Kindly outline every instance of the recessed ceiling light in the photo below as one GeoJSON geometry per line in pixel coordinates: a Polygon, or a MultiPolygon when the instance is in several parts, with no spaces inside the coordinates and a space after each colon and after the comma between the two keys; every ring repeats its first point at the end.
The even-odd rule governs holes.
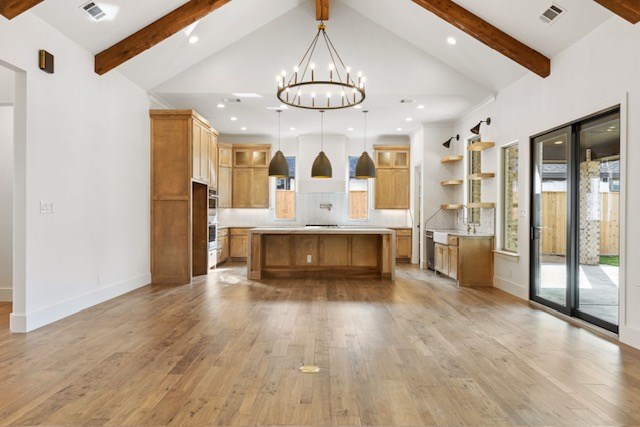
{"type": "Polygon", "coordinates": [[[237,121],[238,120],[237,117],[231,117],[230,120],[233,121],[237,121]]]}
{"type": "Polygon", "coordinates": [[[294,131],[297,129],[294,127],[290,127],[289,129],[290,131],[294,131]]]}
{"type": "Polygon", "coordinates": [[[403,131],[403,129],[399,127],[400,128],[398,128],[395,130],[399,132],[403,131]]]}
{"type": "Polygon", "coordinates": [[[217,105],[217,108],[225,108],[225,104],[220,103],[220,104],[217,105]]]}
{"type": "Polygon", "coordinates": [[[199,39],[198,36],[194,36],[196,35],[189,37],[189,42],[190,44],[194,44],[198,42],[199,39]]]}
{"type": "Polygon", "coordinates": [[[245,127],[241,127],[242,132],[243,131],[246,131],[248,129],[245,127]]]}
{"type": "Polygon", "coordinates": [[[447,41],[450,45],[455,45],[457,42],[455,38],[453,37],[449,37],[448,36],[447,41]]]}
{"type": "Polygon", "coordinates": [[[409,122],[413,121],[413,118],[409,117],[405,119],[407,120],[405,121],[409,122]]]}
{"type": "Polygon", "coordinates": [[[363,107],[361,105],[357,105],[353,107],[356,109],[360,109],[363,107]]]}
{"type": "Polygon", "coordinates": [[[355,129],[351,127],[350,128],[349,126],[348,131],[352,131],[355,129]]]}
{"type": "Polygon", "coordinates": [[[558,145],[562,145],[563,143],[563,141],[561,140],[557,141],[553,144],[558,145]]]}
{"type": "Polygon", "coordinates": [[[262,95],[255,93],[233,93],[233,96],[240,98],[262,98],[262,95]]]}
{"type": "Polygon", "coordinates": [[[425,106],[423,105],[418,105],[417,108],[421,110],[425,108],[425,106]]]}

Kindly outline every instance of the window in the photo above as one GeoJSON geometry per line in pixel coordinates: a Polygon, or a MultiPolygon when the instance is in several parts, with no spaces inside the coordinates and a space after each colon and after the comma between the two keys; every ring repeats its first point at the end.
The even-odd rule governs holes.
{"type": "MultiPolygon", "coordinates": [[[[468,195],[468,203],[481,203],[481,198],[482,180],[469,180],[468,195]]],[[[469,166],[468,164],[469,174],[482,173],[481,156],[481,151],[469,151],[469,166]]],[[[469,222],[473,224],[479,224],[481,212],[480,208],[473,208],[469,210],[470,220],[469,222]]],[[[480,141],[482,137],[476,136],[467,141],[469,145],[480,141]]]]}
{"type": "Polygon", "coordinates": [[[349,156],[348,160],[349,168],[349,186],[348,190],[349,194],[349,219],[355,219],[364,220],[368,219],[368,179],[355,179],[355,168],[359,158],[358,156],[349,156]]]}
{"type": "Polygon", "coordinates": [[[514,252],[518,252],[518,219],[519,215],[518,196],[518,144],[512,144],[502,148],[502,161],[503,179],[502,188],[503,192],[502,197],[503,204],[502,227],[502,249],[505,251],[514,252]]]}
{"type": "Polygon", "coordinates": [[[295,157],[286,157],[289,164],[289,177],[285,178],[276,178],[276,219],[287,219],[291,220],[295,219],[295,157]]]}

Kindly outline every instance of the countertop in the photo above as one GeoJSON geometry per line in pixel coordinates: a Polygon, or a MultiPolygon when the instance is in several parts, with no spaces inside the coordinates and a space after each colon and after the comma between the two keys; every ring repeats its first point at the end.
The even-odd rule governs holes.
{"type": "Polygon", "coordinates": [[[469,238],[478,237],[478,238],[483,237],[495,237],[494,234],[478,232],[479,233],[469,233],[464,230],[452,230],[432,229],[427,229],[427,231],[438,232],[446,233],[453,236],[469,238]]]}
{"type": "Polygon", "coordinates": [[[383,228],[369,228],[344,226],[336,227],[316,227],[312,226],[310,227],[262,227],[249,229],[249,232],[255,234],[390,234],[394,233],[395,230],[383,228]]]}

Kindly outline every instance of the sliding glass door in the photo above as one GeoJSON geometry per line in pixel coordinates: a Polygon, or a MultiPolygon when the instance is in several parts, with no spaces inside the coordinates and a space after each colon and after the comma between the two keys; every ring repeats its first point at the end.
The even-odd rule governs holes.
{"type": "Polygon", "coordinates": [[[620,111],[614,110],[532,138],[532,206],[531,241],[531,299],[569,315],[574,316],[615,332],[618,328],[619,260],[620,154],[620,111]]]}

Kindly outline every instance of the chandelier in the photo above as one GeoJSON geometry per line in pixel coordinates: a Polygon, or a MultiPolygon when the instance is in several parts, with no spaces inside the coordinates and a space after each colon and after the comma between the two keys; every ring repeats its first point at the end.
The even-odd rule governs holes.
{"type": "Polygon", "coordinates": [[[332,110],[352,107],[362,103],[365,99],[366,95],[365,91],[366,79],[360,71],[354,78],[351,68],[345,65],[326,32],[326,25],[322,21],[318,27],[318,32],[298,65],[294,67],[293,74],[287,81],[287,71],[282,71],[281,75],[276,78],[278,83],[277,96],[282,103],[293,107],[316,110],[332,110]],[[329,61],[328,69],[324,74],[316,69],[316,64],[313,60],[317,45],[321,38],[327,48],[329,61]],[[319,78],[316,74],[325,75],[319,78]]]}

